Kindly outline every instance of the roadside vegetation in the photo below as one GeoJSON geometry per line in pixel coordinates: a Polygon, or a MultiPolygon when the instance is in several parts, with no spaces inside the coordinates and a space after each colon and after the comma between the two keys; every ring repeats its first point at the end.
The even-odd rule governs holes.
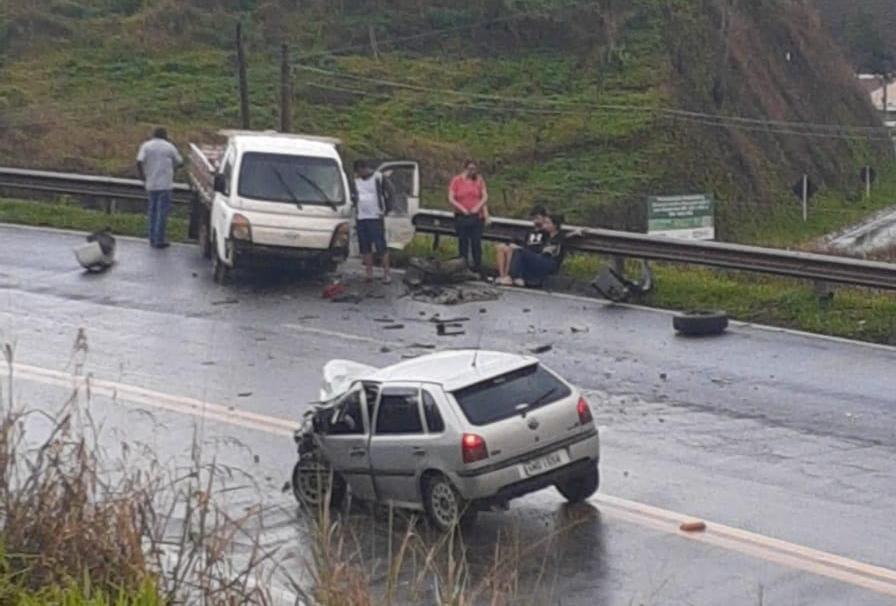
{"type": "MultiPolygon", "coordinates": [[[[494,541],[478,545],[471,557],[462,532],[438,534],[416,517],[390,510],[353,507],[341,512],[289,507],[282,515],[296,515],[295,533],[289,540],[264,536],[269,509],[248,472],[218,462],[197,433],[183,455],[163,462],[150,445],[116,435],[94,422],[91,410],[102,405],[92,399],[89,377],[82,374],[88,349],[87,337],[81,333],[73,349],[73,391],[63,404],[28,408],[15,400],[14,348],[5,344],[0,391],[0,604],[18,606],[54,604],[69,606],[264,605],[290,603],[323,606],[430,604],[434,606],[511,605],[534,606],[550,602],[553,584],[548,571],[556,545],[582,524],[597,519],[595,510],[587,506],[567,508],[557,521],[558,530],[546,529],[542,536],[523,538],[517,530],[498,531],[494,541]]],[[[142,423],[156,423],[151,412],[141,411],[142,423]]]]}

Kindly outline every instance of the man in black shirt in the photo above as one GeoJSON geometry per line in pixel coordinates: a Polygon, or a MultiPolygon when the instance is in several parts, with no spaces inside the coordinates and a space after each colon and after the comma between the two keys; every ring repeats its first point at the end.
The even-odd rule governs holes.
{"type": "Polygon", "coordinates": [[[565,246],[564,237],[561,231],[563,216],[558,214],[551,214],[544,219],[543,226],[543,239],[540,250],[520,249],[513,257],[509,273],[513,284],[517,286],[523,286],[542,283],[546,277],[557,272],[565,257],[565,246]]]}
{"type": "Polygon", "coordinates": [[[514,257],[522,250],[530,250],[537,253],[541,252],[545,239],[543,228],[544,221],[548,214],[544,206],[536,204],[530,212],[530,218],[533,223],[533,229],[527,236],[525,241],[511,244],[502,244],[497,247],[496,254],[496,262],[499,275],[495,283],[509,287],[513,282],[510,276],[510,270],[514,257]]]}

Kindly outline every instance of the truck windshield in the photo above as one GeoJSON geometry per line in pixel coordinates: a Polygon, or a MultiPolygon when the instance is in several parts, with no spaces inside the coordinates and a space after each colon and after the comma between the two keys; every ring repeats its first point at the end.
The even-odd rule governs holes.
{"type": "Polygon", "coordinates": [[[242,159],[239,180],[239,196],[264,201],[309,205],[335,206],[345,204],[345,196],[342,175],[339,165],[334,159],[299,156],[284,154],[256,153],[246,153],[242,159]]]}
{"type": "Polygon", "coordinates": [[[570,389],[547,370],[537,364],[472,385],[452,393],[470,423],[477,426],[482,426],[509,418],[519,413],[517,407],[525,403],[532,410],[568,397],[571,393],[570,389]]]}

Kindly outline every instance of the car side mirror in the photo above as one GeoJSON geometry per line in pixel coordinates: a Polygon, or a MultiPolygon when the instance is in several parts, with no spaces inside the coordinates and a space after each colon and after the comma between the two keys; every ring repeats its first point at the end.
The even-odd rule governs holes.
{"type": "Polygon", "coordinates": [[[213,188],[215,192],[220,193],[225,193],[226,185],[225,177],[221,174],[215,174],[213,188]]]}

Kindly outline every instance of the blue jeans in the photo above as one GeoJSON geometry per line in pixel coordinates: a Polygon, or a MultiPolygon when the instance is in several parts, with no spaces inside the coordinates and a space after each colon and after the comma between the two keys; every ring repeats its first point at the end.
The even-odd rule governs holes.
{"type": "Polygon", "coordinates": [[[149,202],[148,207],[149,241],[153,245],[158,245],[166,242],[166,230],[167,218],[171,208],[172,194],[170,190],[148,191],[149,202]]]}
{"type": "Polygon", "coordinates": [[[543,282],[546,277],[556,272],[558,268],[558,263],[556,259],[532,251],[527,249],[519,249],[514,252],[511,262],[510,269],[510,276],[514,279],[522,279],[528,284],[539,284],[543,282]]]}
{"type": "Polygon", "coordinates": [[[477,272],[481,270],[482,256],[482,238],[484,226],[482,219],[479,216],[455,214],[455,219],[456,231],[458,239],[458,248],[459,256],[466,260],[470,269],[477,272]]]}

